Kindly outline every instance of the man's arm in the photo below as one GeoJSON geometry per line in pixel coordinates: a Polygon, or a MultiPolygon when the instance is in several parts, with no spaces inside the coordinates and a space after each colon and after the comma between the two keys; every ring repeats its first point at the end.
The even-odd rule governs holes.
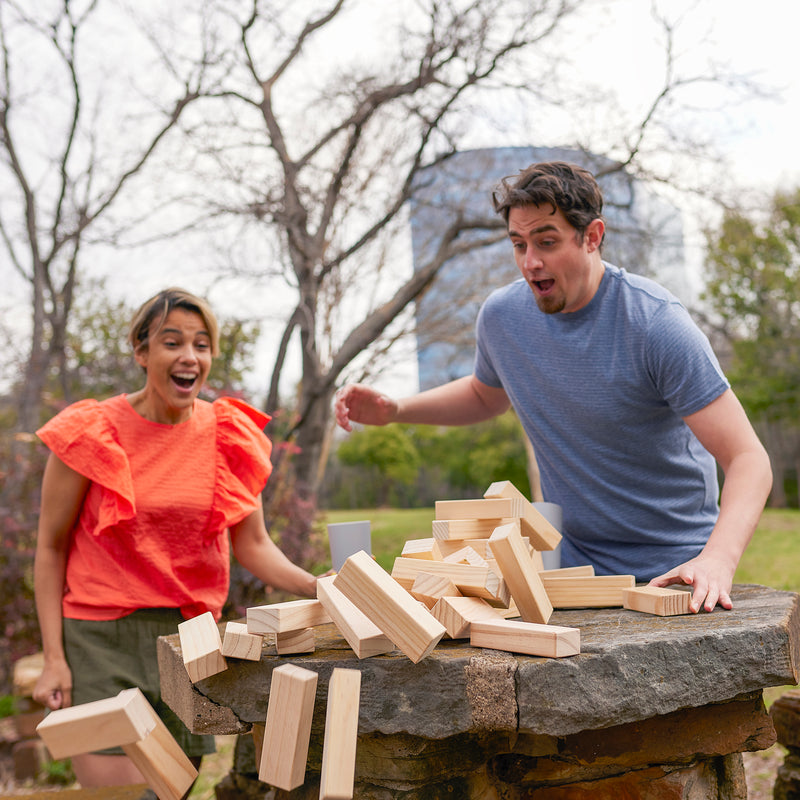
{"type": "Polygon", "coordinates": [[[337,423],[346,430],[351,431],[353,422],[371,425],[384,425],[392,422],[440,425],[465,425],[480,422],[502,414],[511,406],[504,389],[489,386],[479,381],[473,374],[403,399],[395,400],[361,384],[351,384],[344,387],[336,394],[335,411],[337,423]]]}
{"type": "Polygon", "coordinates": [[[732,607],[730,595],[734,574],[740,559],[752,536],[772,487],[772,472],[769,458],[733,391],[729,389],[700,411],[685,417],[685,421],[703,446],[714,456],[725,474],[720,500],[720,512],[718,520],[706,545],[697,557],[654,579],[651,584],[659,586],[681,583],[693,586],[691,609],[696,612],[702,607],[711,612],[717,603],[728,609],[732,607]]]}

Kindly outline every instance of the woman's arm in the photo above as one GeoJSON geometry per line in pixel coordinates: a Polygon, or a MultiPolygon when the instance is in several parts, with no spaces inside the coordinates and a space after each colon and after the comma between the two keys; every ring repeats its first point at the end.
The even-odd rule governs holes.
{"type": "Polygon", "coordinates": [[[52,709],[71,705],[72,674],[67,664],[63,646],[62,598],[64,590],[69,536],[79,512],[90,482],[87,478],[74,471],[51,453],[45,468],[42,486],[42,496],[34,568],[34,583],[36,606],[41,632],[45,666],[33,692],[33,699],[52,709]]]}
{"type": "Polygon", "coordinates": [[[316,597],[316,578],[289,560],[268,535],[261,505],[240,523],[231,527],[231,537],[234,555],[239,563],[265,584],[303,597],[316,597]]]}

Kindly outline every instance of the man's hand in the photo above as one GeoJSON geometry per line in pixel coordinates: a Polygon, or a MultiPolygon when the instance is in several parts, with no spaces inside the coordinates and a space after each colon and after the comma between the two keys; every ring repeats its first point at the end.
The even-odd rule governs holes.
{"type": "Polygon", "coordinates": [[[397,402],[389,397],[361,384],[351,384],[344,387],[337,392],[335,399],[334,409],[336,420],[340,427],[348,431],[352,431],[352,423],[359,423],[382,426],[394,421],[397,415],[397,402]]]}
{"type": "Polygon", "coordinates": [[[729,560],[702,553],[693,559],[652,580],[649,585],[663,587],[675,584],[685,584],[693,587],[690,609],[694,614],[702,608],[711,613],[717,604],[728,610],[733,607],[730,595],[735,567],[730,565],[729,560]]]}

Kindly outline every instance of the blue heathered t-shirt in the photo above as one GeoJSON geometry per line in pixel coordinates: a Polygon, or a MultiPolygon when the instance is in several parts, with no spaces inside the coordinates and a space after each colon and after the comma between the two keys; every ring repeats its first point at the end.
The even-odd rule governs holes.
{"type": "Polygon", "coordinates": [[[492,293],[478,315],[475,375],[482,383],[505,389],[536,451],[544,499],[563,506],[562,566],[593,564],[598,574],[634,574],[639,581],[650,580],[700,553],[718,517],[718,485],[715,461],[681,419],[705,407],[729,387],[708,341],[675,297],[654,282],[605,263],[605,274],[591,303],[574,313],[546,314],[539,310],[529,286],[521,279],[492,293]]]}

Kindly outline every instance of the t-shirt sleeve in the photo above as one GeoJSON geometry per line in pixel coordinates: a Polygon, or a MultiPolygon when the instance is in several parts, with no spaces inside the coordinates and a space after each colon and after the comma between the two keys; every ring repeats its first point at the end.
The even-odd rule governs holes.
{"type": "Polygon", "coordinates": [[[57,457],[69,467],[103,489],[98,510],[98,518],[94,533],[97,534],[123,520],[131,519],[136,514],[134,492],[129,459],[118,441],[113,427],[102,410],[102,404],[95,400],[89,399],[74,403],[54,417],[36,432],[39,437],[57,457]]]}
{"type": "Polygon", "coordinates": [[[699,411],[721,395],[730,387],[708,339],[692,320],[684,307],[675,302],[664,306],[652,321],[648,337],[647,364],[652,378],[660,394],[674,411],[683,417],[699,411]]]}
{"type": "Polygon", "coordinates": [[[215,521],[213,527],[219,529],[232,525],[242,520],[258,506],[259,496],[272,472],[271,453],[272,443],[263,431],[271,417],[235,398],[220,398],[213,403],[217,427],[217,477],[212,515],[215,521]]]}

